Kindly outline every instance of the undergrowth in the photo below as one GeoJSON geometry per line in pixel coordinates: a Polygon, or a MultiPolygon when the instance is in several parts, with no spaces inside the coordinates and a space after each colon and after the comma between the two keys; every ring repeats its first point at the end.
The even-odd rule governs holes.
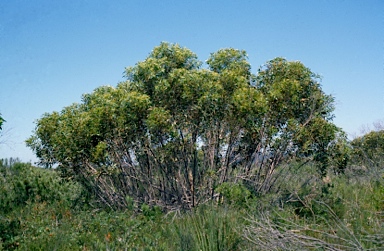
{"type": "Polygon", "coordinates": [[[2,163],[0,170],[0,242],[0,250],[299,250],[384,250],[384,189],[383,172],[379,169],[363,169],[351,166],[342,175],[329,172],[325,178],[321,178],[310,165],[292,167],[290,176],[272,193],[261,196],[253,193],[247,186],[240,184],[227,184],[217,189],[222,192],[220,198],[189,211],[180,211],[164,212],[157,207],[146,205],[133,205],[125,210],[113,211],[93,206],[89,198],[85,198],[81,187],[75,183],[62,180],[54,170],[37,168],[28,163],[14,163],[6,165],[2,163]]]}

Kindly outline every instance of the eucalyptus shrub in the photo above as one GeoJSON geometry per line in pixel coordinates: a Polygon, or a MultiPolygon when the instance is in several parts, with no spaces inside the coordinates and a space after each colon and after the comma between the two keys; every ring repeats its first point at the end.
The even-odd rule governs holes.
{"type": "Polygon", "coordinates": [[[28,146],[35,152],[41,164],[48,167],[57,165],[62,175],[80,181],[88,191],[96,196],[102,204],[111,208],[127,208],[127,198],[132,198],[136,204],[157,205],[167,209],[190,208],[219,196],[216,187],[227,182],[241,183],[245,181],[258,194],[269,193],[276,185],[286,163],[292,161],[314,161],[319,163],[319,172],[324,174],[328,163],[331,145],[335,141],[340,130],[332,122],[334,98],[321,90],[320,78],[300,62],[291,62],[281,58],[270,60],[253,75],[245,51],[228,48],[212,53],[207,61],[207,68],[202,68],[202,64],[193,52],[176,44],[160,43],[145,60],[127,68],[125,74],[126,80],[115,87],[103,86],[83,96],[82,102],[65,107],[61,112],[46,113],[38,120],[35,132],[27,141],[28,146]]]}

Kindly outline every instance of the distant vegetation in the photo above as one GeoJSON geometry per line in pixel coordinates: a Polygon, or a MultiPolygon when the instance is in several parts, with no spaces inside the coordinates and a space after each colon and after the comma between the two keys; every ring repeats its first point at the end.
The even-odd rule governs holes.
{"type": "Polygon", "coordinates": [[[319,77],[301,63],[278,58],[269,61],[253,75],[244,50],[223,49],[211,54],[205,70],[193,52],[176,44],[160,43],[146,59],[126,69],[126,80],[115,87],[103,86],[88,94],[84,94],[82,102],[65,107],[62,111],[45,114],[37,121],[36,132],[26,141],[39,158],[41,168],[13,159],[0,161],[0,249],[9,250],[382,250],[384,246],[384,131],[372,131],[352,141],[347,140],[344,132],[332,123],[334,105],[333,97],[322,92],[319,77]]]}
{"type": "Polygon", "coordinates": [[[0,130],[2,130],[2,126],[5,121],[3,118],[3,116],[2,118],[0,113],[0,130]]]}

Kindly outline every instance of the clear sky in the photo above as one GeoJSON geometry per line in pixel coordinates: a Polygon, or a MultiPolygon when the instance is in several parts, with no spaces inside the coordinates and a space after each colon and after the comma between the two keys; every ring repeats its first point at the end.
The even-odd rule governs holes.
{"type": "Polygon", "coordinates": [[[261,1],[257,0],[237,1],[213,0],[199,1],[166,0],[160,1],[67,0],[63,1],[47,0],[0,0],[0,112],[6,121],[0,140],[0,158],[18,157],[25,161],[36,161],[33,154],[23,143],[32,133],[35,127],[34,121],[47,112],[58,111],[74,102],[80,102],[82,94],[92,92],[95,88],[106,84],[115,86],[122,79],[124,69],[146,58],[152,49],[163,41],[177,43],[190,49],[203,61],[207,59],[210,53],[229,47],[246,50],[254,73],[265,62],[276,57],[283,57],[289,60],[299,60],[322,77],[323,91],[336,97],[335,123],[349,134],[358,133],[361,126],[384,119],[384,0],[351,0],[347,1],[321,0],[312,1],[302,0],[261,1]]]}

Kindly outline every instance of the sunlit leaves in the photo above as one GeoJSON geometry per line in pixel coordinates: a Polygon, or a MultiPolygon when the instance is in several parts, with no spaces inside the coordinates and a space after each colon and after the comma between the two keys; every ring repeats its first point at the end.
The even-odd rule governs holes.
{"type": "Polygon", "coordinates": [[[197,57],[193,52],[186,48],[184,48],[177,44],[170,44],[163,41],[159,46],[155,47],[149,56],[149,58],[158,59],[162,59],[164,63],[163,62],[162,68],[169,72],[173,69],[177,69],[182,68],[187,70],[198,69],[201,64],[197,57]]]}
{"type": "Polygon", "coordinates": [[[236,72],[240,76],[250,76],[250,65],[247,59],[247,53],[243,50],[238,50],[231,48],[226,49],[222,49],[216,52],[211,54],[210,58],[206,61],[212,71],[219,73],[222,73],[226,71],[232,71],[236,72]]]}
{"type": "Polygon", "coordinates": [[[168,132],[171,126],[170,121],[170,115],[169,111],[162,108],[154,107],[150,112],[146,120],[146,125],[148,126],[148,130],[155,135],[159,133],[163,133],[168,132]]]}
{"type": "Polygon", "coordinates": [[[318,76],[314,74],[300,62],[292,62],[279,58],[269,61],[259,70],[258,75],[252,75],[245,51],[228,48],[211,54],[207,61],[208,69],[201,69],[201,63],[193,52],[176,44],[160,43],[146,59],[126,69],[126,80],[115,87],[103,86],[96,89],[91,93],[83,95],[82,103],[65,107],[62,111],[44,115],[37,123],[36,132],[27,142],[44,164],[48,166],[56,163],[76,177],[80,177],[89,189],[95,188],[100,199],[110,207],[125,206],[127,194],[139,202],[159,203],[165,207],[172,207],[174,203],[182,207],[191,207],[213,196],[218,185],[235,180],[245,180],[254,186],[257,192],[269,192],[274,183],[276,170],[283,163],[293,158],[313,158],[322,163],[326,162],[329,146],[334,140],[338,129],[331,122],[333,107],[333,98],[324,94],[321,89],[318,76]]]}
{"type": "Polygon", "coordinates": [[[264,95],[260,91],[253,87],[250,86],[246,87],[240,88],[235,91],[233,95],[233,103],[235,110],[234,110],[239,119],[247,117],[254,118],[259,118],[263,117],[263,116],[266,111],[266,101],[264,95]]]}
{"type": "Polygon", "coordinates": [[[161,43],[158,47],[156,47],[148,57],[143,61],[136,64],[135,67],[127,67],[125,75],[129,81],[133,82],[135,87],[140,91],[148,95],[152,98],[154,98],[154,91],[157,85],[162,82],[163,79],[166,79],[171,72],[176,69],[180,69],[191,70],[196,69],[202,64],[197,60],[197,56],[187,48],[183,48],[176,44],[161,43]]]}

